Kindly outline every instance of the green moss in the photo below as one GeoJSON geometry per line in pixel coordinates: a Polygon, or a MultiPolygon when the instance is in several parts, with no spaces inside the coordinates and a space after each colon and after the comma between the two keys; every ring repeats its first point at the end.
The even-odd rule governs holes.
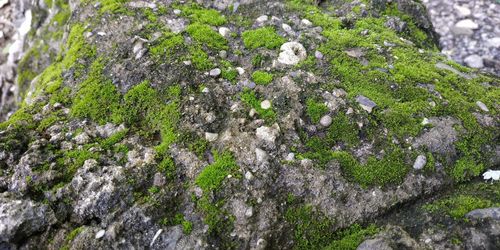
{"type": "Polygon", "coordinates": [[[309,117],[313,123],[318,123],[323,115],[324,115],[330,110],[326,107],[327,106],[314,98],[308,98],[306,102],[306,112],[309,117]]]}
{"type": "Polygon", "coordinates": [[[257,114],[269,124],[273,123],[276,119],[276,114],[273,110],[272,108],[267,109],[263,109],[261,108],[261,104],[262,100],[261,100],[256,96],[254,91],[249,90],[245,90],[241,93],[240,97],[242,101],[250,107],[256,110],[257,114]]]}
{"type": "Polygon", "coordinates": [[[170,180],[174,179],[175,175],[176,167],[174,162],[172,158],[167,156],[163,156],[163,158],[158,165],[158,170],[162,172],[168,180],[170,180]]]}
{"type": "Polygon", "coordinates": [[[223,37],[217,32],[213,30],[209,25],[198,23],[194,23],[189,25],[186,29],[187,33],[198,43],[206,45],[208,48],[220,50],[224,50],[228,49],[227,40],[223,37]]]}
{"type": "Polygon", "coordinates": [[[73,230],[66,236],[66,240],[67,242],[71,242],[74,238],[84,230],[84,227],[78,227],[73,230]]]}
{"type": "MultiPolygon", "coordinates": [[[[202,211],[204,219],[204,223],[208,226],[208,233],[217,235],[222,236],[227,233],[231,232],[232,228],[234,227],[232,221],[234,216],[229,215],[227,211],[223,210],[222,207],[226,201],[221,200],[214,203],[210,202],[207,196],[204,196],[198,200],[196,204],[198,209],[202,211]]],[[[219,242],[219,244],[223,244],[223,242],[219,242]]]]}
{"type": "Polygon", "coordinates": [[[332,229],[335,224],[335,221],[330,219],[318,212],[314,211],[312,205],[305,205],[303,206],[293,206],[288,209],[285,214],[285,220],[290,224],[293,229],[294,243],[294,249],[318,249],[329,244],[333,239],[332,229]]]}
{"type": "Polygon", "coordinates": [[[222,25],[226,23],[226,18],[220,14],[217,10],[211,9],[205,9],[200,6],[201,5],[194,4],[192,4],[188,6],[181,6],[182,14],[182,15],[186,16],[193,22],[198,22],[204,24],[212,25],[214,26],[218,26],[222,25]]]}
{"type": "Polygon", "coordinates": [[[160,38],[154,42],[154,43],[149,49],[152,56],[157,60],[165,61],[169,61],[173,59],[178,54],[178,50],[182,47],[184,43],[184,38],[180,35],[176,35],[173,33],[168,32],[164,32],[160,38]]]}
{"type": "Polygon", "coordinates": [[[59,166],[59,170],[63,173],[63,182],[67,182],[71,180],[78,169],[78,168],[82,167],[86,160],[92,159],[99,160],[99,153],[96,152],[92,152],[87,149],[76,149],[64,152],[63,151],[63,156],[57,160],[57,165],[59,166]]]}
{"type": "Polygon", "coordinates": [[[273,75],[269,73],[262,71],[255,71],[252,75],[252,77],[253,81],[257,84],[263,85],[267,85],[272,82],[273,78],[273,75]]]}
{"type": "Polygon", "coordinates": [[[482,173],[485,168],[483,164],[477,164],[474,159],[473,159],[469,157],[463,157],[456,161],[455,165],[454,166],[451,171],[451,174],[454,180],[458,182],[469,180],[474,177],[478,176],[482,173]]]}
{"type": "Polygon", "coordinates": [[[332,118],[332,123],[328,129],[327,138],[326,138],[329,143],[337,143],[341,142],[348,145],[352,146],[356,146],[360,142],[359,137],[359,129],[357,124],[349,119],[349,117],[343,113],[338,113],[332,118]]]}
{"type": "Polygon", "coordinates": [[[219,153],[217,151],[213,151],[214,159],[213,163],[205,167],[201,173],[196,177],[195,183],[206,192],[210,192],[215,190],[219,188],[226,177],[230,174],[239,169],[239,168],[231,154],[232,153],[227,152],[219,153]]]}
{"type": "Polygon", "coordinates": [[[102,72],[104,65],[102,60],[96,60],[92,65],[90,71],[86,80],[80,84],[80,86],[74,98],[70,113],[73,117],[82,118],[89,118],[101,124],[111,121],[111,116],[114,115],[113,119],[117,121],[121,120],[117,117],[117,113],[120,106],[120,95],[112,82],[104,76],[102,72]]]}
{"type": "Polygon", "coordinates": [[[282,45],[286,40],[282,37],[278,35],[273,27],[264,27],[253,30],[246,31],[242,33],[242,36],[245,47],[249,49],[255,49],[260,47],[264,47],[269,49],[273,49],[278,47],[282,45]]]}
{"type": "Polygon", "coordinates": [[[193,46],[189,48],[190,54],[190,59],[196,69],[205,71],[206,70],[213,68],[214,66],[213,62],[209,59],[208,55],[201,47],[197,46],[193,46]]]}
{"type": "Polygon", "coordinates": [[[342,249],[343,250],[355,250],[363,241],[367,239],[367,237],[371,236],[375,234],[379,231],[376,226],[372,224],[365,228],[362,228],[359,224],[354,224],[348,228],[341,231],[336,234],[338,239],[329,244],[325,249],[332,250],[342,249]]]}
{"type": "Polygon", "coordinates": [[[108,150],[112,149],[115,145],[116,144],[123,140],[128,133],[129,131],[128,129],[124,129],[124,130],[117,132],[107,138],[103,139],[99,142],[99,144],[104,150],[108,150]]]}
{"type": "Polygon", "coordinates": [[[174,224],[178,224],[182,225],[184,234],[190,234],[192,230],[193,224],[188,219],[187,221],[183,215],[183,214],[178,213],[177,215],[176,213],[174,220],[174,224]]]}
{"type": "Polygon", "coordinates": [[[469,212],[476,209],[491,207],[500,205],[500,204],[495,204],[490,200],[472,196],[468,195],[457,195],[430,203],[423,206],[423,210],[424,209],[432,213],[443,213],[448,215],[456,219],[462,219],[469,212]]]}
{"type": "Polygon", "coordinates": [[[125,14],[129,15],[134,14],[128,10],[127,11],[126,4],[130,1],[128,0],[85,0],[81,2],[83,2],[89,4],[96,4],[98,1],[100,4],[99,14],[111,13],[112,14],[125,14]]]}
{"type": "Polygon", "coordinates": [[[60,26],[64,25],[67,22],[71,15],[71,11],[68,4],[67,4],[62,7],[62,9],[54,16],[53,20],[60,26]]]}
{"type": "Polygon", "coordinates": [[[190,151],[194,152],[199,158],[202,158],[205,153],[206,153],[210,146],[209,142],[206,140],[201,138],[189,143],[188,147],[190,151]]]}

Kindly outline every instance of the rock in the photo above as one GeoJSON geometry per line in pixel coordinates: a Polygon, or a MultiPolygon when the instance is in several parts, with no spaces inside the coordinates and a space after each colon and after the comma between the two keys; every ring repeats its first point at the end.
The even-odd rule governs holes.
{"type": "Polygon", "coordinates": [[[57,221],[53,212],[49,206],[45,204],[40,204],[26,199],[20,200],[9,197],[7,193],[2,193],[0,196],[0,242],[22,242],[32,235],[45,230],[48,227],[56,223],[57,221]]]}
{"type": "Polygon", "coordinates": [[[377,106],[376,103],[364,96],[360,95],[356,97],[356,100],[361,107],[363,109],[369,113],[371,113],[374,107],[375,108],[377,106]]]}
{"type": "Polygon", "coordinates": [[[4,8],[2,7],[9,3],[9,0],[0,0],[0,8],[4,8]]]}
{"type": "Polygon", "coordinates": [[[83,132],[82,132],[73,139],[77,144],[81,145],[88,144],[90,142],[90,138],[87,133],[83,132]]]}
{"type": "Polygon", "coordinates": [[[297,42],[288,42],[283,44],[280,48],[281,51],[278,58],[278,62],[279,62],[286,65],[294,65],[298,64],[302,60],[306,59],[307,55],[306,51],[302,44],[301,44],[297,42]]]}
{"type": "Polygon", "coordinates": [[[175,15],[180,15],[182,11],[178,9],[174,9],[173,12],[175,15]]]}
{"type": "Polygon", "coordinates": [[[259,164],[262,163],[266,162],[268,158],[268,154],[263,150],[259,148],[255,148],[255,152],[256,160],[259,164]]]}
{"type": "Polygon", "coordinates": [[[155,173],[153,180],[153,185],[159,187],[161,187],[165,185],[166,181],[165,175],[162,173],[160,172],[156,172],[158,173],[155,173]]]}
{"type": "Polygon", "coordinates": [[[489,47],[500,48],[500,37],[494,37],[489,39],[488,38],[487,43],[489,47]]]}
{"type": "Polygon", "coordinates": [[[320,123],[323,127],[327,127],[331,125],[332,121],[332,117],[330,115],[326,115],[322,117],[321,116],[320,123]]]}
{"type": "Polygon", "coordinates": [[[313,25],[312,22],[307,19],[302,19],[301,22],[301,24],[307,27],[311,27],[313,25]]]}
{"type": "Polygon", "coordinates": [[[467,17],[471,15],[471,10],[468,8],[464,6],[456,5],[454,7],[461,18],[462,17],[467,17]]]}
{"type": "Polygon", "coordinates": [[[236,69],[239,75],[243,75],[245,72],[245,70],[241,67],[236,67],[236,69]]]}
{"type": "Polygon", "coordinates": [[[215,133],[206,132],[205,135],[205,139],[210,142],[216,141],[218,137],[218,135],[219,134],[215,133]]]}
{"type": "Polygon", "coordinates": [[[262,126],[256,129],[256,135],[258,139],[262,140],[271,144],[274,144],[277,137],[278,137],[279,133],[279,128],[277,124],[274,124],[272,127],[262,126]]]}
{"type": "Polygon", "coordinates": [[[209,75],[215,77],[219,76],[221,74],[221,70],[219,68],[215,68],[215,69],[210,70],[209,75]]]}
{"type": "Polygon", "coordinates": [[[291,26],[285,23],[282,24],[282,29],[287,33],[293,35],[295,34],[291,26]]]}
{"type": "Polygon", "coordinates": [[[106,231],[102,229],[98,231],[95,236],[95,239],[99,239],[101,238],[105,235],[106,231]]]}
{"type": "Polygon", "coordinates": [[[229,28],[225,27],[220,27],[218,30],[219,34],[224,37],[229,37],[229,36],[231,32],[229,28]]]}
{"type": "Polygon", "coordinates": [[[469,35],[473,34],[473,30],[478,29],[479,27],[479,25],[470,19],[465,19],[458,22],[454,25],[452,30],[455,34],[460,35],[469,35]]]}
{"type": "MultiPolygon", "coordinates": [[[[250,180],[254,179],[253,178],[253,174],[249,171],[248,170],[245,174],[245,179],[250,180]]],[[[259,156],[258,158],[257,156],[258,160],[262,160],[263,159],[259,159],[259,156]]]]}
{"type": "Polygon", "coordinates": [[[271,108],[271,102],[269,100],[265,100],[263,101],[262,101],[260,105],[262,109],[266,110],[270,108],[271,108]]]}
{"type": "Polygon", "coordinates": [[[476,105],[483,111],[485,112],[489,112],[489,110],[486,105],[482,102],[480,101],[476,101],[476,105]]]}
{"type": "Polygon", "coordinates": [[[268,21],[268,16],[266,15],[261,15],[263,16],[259,16],[256,20],[256,23],[261,24],[267,21],[268,21]]]}
{"type": "Polygon", "coordinates": [[[324,57],[322,53],[321,52],[316,50],[315,53],[315,58],[319,60],[320,60],[324,57]]]}
{"type": "Polygon", "coordinates": [[[469,67],[476,68],[483,68],[484,66],[483,62],[483,58],[481,56],[477,55],[470,55],[465,58],[464,57],[464,61],[469,67]]]}
{"type": "Polygon", "coordinates": [[[157,5],[153,3],[149,3],[145,1],[132,1],[134,2],[129,2],[128,5],[129,6],[133,8],[149,8],[153,9],[157,7],[157,5]]]}
{"type": "Polygon", "coordinates": [[[357,250],[393,250],[393,248],[383,239],[378,238],[376,239],[372,239],[366,240],[360,244],[357,248],[357,250]]]}
{"type": "Polygon", "coordinates": [[[423,118],[422,122],[420,123],[425,126],[425,125],[430,124],[430,122],[428,118],[423,118]]]}
{"type": "Polygon", "coordinates": [[[456,119],[449,117],[447,118],[430,118],[429,120],[433,127],[428,131],[424,133],[417,138],[413,144],[414,148],[424,147],[428,149],[431,153],[438,153],[444,156],[449,157],[453,157],[456,153],[455,149],[454,144],[458,139],[458,134],[454,127],[455,125],[460,123],[456,119]]]}
{"type": "Polygon", "coordinates": [[[490,219],[500,221],[500,207],[491,207],[493,208],[477,209],[472,211],[466,214],[466,217],[470,219],[490,219]]]}
{"type": "Polygon", "coordinates": [[[167,19],[167,25],[168,27],[173,33],[178,34],[182,32],[186,29],[187,24],[185,20],[183,19],[167,19]]]}
{"type": "Polygon", "coordinates": [[[489,180],[496,181],[500,180],[500,170],[489,170],[482,174],[484,180],[489,180]]]}
{"type": "Polygon", "coordinates": [[[424,168],[427,162],[427,160],[426,156],[422,155],[419,155],[416,159],[413,165],[413,168],[416,170],[420,170],[424,168]]]}

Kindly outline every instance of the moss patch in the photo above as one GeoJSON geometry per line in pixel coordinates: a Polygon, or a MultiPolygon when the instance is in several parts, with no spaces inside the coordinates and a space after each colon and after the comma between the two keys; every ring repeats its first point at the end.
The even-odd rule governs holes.
{"type": "Polygon", "coordinates": [[[214,163],[211,164],[205,167],[201,173],[197,177],[195,183],[206,192],[209,192],[215,190],[220,187],[224,179],[230,174],[239,169],[238,165],[237,165],[232,156],[229,152],[218,153],[217,151],[213,151],[214,159],[214,163]]]}
{"type": "Polygon", "coordinates": [[[252,75],[252,77],[253,81],[257,84],[263,85],[267,85],[272,82],[273,78],[273,75],[269,73],[262,71],[255,71],[252,75]]]}
{"type": "Polygon", "coordinates": [[[255,49],[260,47],[264,47],[269,49],[273,49],[278,47],[282,45],[286,40],[282,37],[277,34],[274,28],[270,27],[265,27],[257,29],[246,31],[242,33],[242,36],[245,47],[249,49],[255,49]]]}
{"type": "Polygon", "coordinates": [[[217,32],[213,30],[209,25],[198,23],[194,23],[189,25],[186,29],[187,33],[198,43],[206,45],[208,48],[220,50],[224,50],[228,49],[227,40],[223,37],[217,32]]]}

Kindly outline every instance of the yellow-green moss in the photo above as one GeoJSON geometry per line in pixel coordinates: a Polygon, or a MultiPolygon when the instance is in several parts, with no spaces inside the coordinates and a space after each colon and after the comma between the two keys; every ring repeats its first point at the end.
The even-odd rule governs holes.
{"type": "Polygon", "coordinates": [[[255,49],[260,47],[264,47],[269,49],[273,49],[278,47],[282,45],[286,40],[282,37],[278,35],[273,27],[264,27],[253,30],[249,30],[242,33],[242,37],[245,47],[249,49],[255,49]]]}
{"type": "Polygon", "coordinates": [[[273,78],[273,75],[269,73],[262,71],[255,71],[252,75],[252,77],[253,81],[257,84],[263,85],[267,85],[272,82],[273,78]]]}
{"type": "Polygon", "coordinates": [[[217,10],[211,9],[205,9],[196,4],[192,4],[188,6],[184,6],[180,5],[181,13],[184,16],[188,17],[192,22],[196,22],[209,25],[218,26],[222,25],[226,23],[226,18],[220,14],[217,10]]]}
{"type": "Polygon", "coordinates": [[[198,43],[206,45],[208,48],[220,50],[224,50],[228,49],[227,40],[223,37],[217,32],[213,30],[209,25],[198,23],[194,23],[189,25],[186,29],[187,33],[198,43]]]}
{"type": "Polygon", "coordinates": [[[239,169],[239,168],[231,154],[232,153],[226,152],[218,153],[217,151],[213,151],[214,161],[213,163],[205,167],[201,173],[197,177],[195,183],[206,192],[210,192],[219,188],[226,177],[239,169]]]}

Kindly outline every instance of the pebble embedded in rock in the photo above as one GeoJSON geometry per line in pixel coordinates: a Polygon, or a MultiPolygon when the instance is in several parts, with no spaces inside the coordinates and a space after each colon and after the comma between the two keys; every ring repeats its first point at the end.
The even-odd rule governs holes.
{"type": "Polygon", "coordinates": [[[282,26],[283,30],[288,33],[290,34],[293,33],[293,30],[290,25],[289,25],[285,23],[283,23],[282,26]]]}
{"type": "Polygon", "coordinates": [[[90,138],[87,133],[83,132],[81,133],[74,138],[74,140],[77,144],[82,145],[87,144],[90,140],[90,138]]]}
{"type": "Polygon", "coordinates": [[[262,23],[268,21],[268,16],[266,15],[261,15],[263,16],[259,16],[256,20],[257,23],[262,23]]]}
{"type": "Polygon", "coordinates": [[[483,58],[481,56],[477,55],[470,55],[465,58],[464,61],[469,67],[476,68],[483,68],[484,66],[483,62],[483,58]]]}
{"type": "Polygon", "coordinates": [[[245,174],[245,179],[250,180],[254,179],[253,178],[253,174],[249,171],[248,170],[245,174]]]}
{"type": "Polygon", "coordinates": [[[426,156],[422,155],[419,155],[416,159],[413,165],[413,168],[416,170],[420,170],[424,168],[427,162],[426,156]]]}
{"type": "Polygon", "coordinates": [[[0,8],[1,8],[8,3],[9,3],[9,0],[0,0],[0,8]]]}
{"type": "Polygon", "coordinates": [[[301,22],[302,25],[309,27],[313,25],[312,22],[307,19],[302,19],[301,22]]]}
{"type": "Polygon", "coordinates": [[[279,128],[276,123],[275,125],[271,126],[273,127],[262,126],[256,129],[256,134],[257,138],[264,141],[269,143],[274,144],[277,137],[279,133],[279,128]]]}
{"type": "Polygon", "coordinates": [[[369,113],[371,113],[374,107],[375,108],[377,106],[375,102],[374,102],[368,98],[364,96],[360,95],[356,98],[356,100],[363,109],[369,113]]]}
{"type": "Polygon", "coordinates": [[[280,47],[281,53],[279,54],[278,61],[279,62],[286,65],[294,65],[298,64],[302,60],[306,59],[307,55],[306,51],[303,45],[297,42],[289,42],[285,43],[280,47]]]}
{"type": "Polygon", "coordinates": [[[181,14],[181,10],[177,9],[174,9],[173,12],[175,15],[180,15],[181,14]]]}
{"type": "Polygon", "coordinates": [[[271,108],[271,102],[269,100],[265,100],[263,101],[262,101],[260,105],[262,109],[266,110],[270,108],[271,108]]]}
{"type": "Polygon", "coordinates": [[[330,115],[326,115],[322,117],[321,116],[320,123],[323,127],[327,127],[331,125],[332,121],[332,117],[330,115]]]}
{"type": "Polygon", "coordinates": [[[220,27],[218,31],[220,35],[224,37],[228,37],[229,36],[231,32],[229,28],[225,27],[220,27]]]}
{"type": "Polygon", "coordinates": [[[323,58],[323,54],[319,51],[315,51],[315,58],[319,60],[321,60],[323,58]]]}
{"type": "Polygon", "coordinates": [[[430,122],[428,118],[423,118],[422,122],[420,123],[425,126],[425,125],[430,124],[430,122]]]}
{"type": "Polygon", "coordinates": [[[471,11],[468,7],[464,6],[456,5],[454,7],[459,15],[459,16],[464,17],[470,16],[471,15],[471,11]]]}
{"type": "Polygon", "coordinates": [[[243,75],[245,72],[245,70],[241,67],[236,67],[236,69],[239,75],[243,75]]]}
{"type": "Polygon", "coordinates": [[[95,236],[95,239],[99,239],[103,237],[104,236],[106,231],[101,229],[101,230],[98,231],[95,236]]]}
{"type": "Polygon", "coordinates": [[[481,101],[477,101],[476,104],[479,108],[485,112],[489,112],[489,110],[487,106],[482,102],[481,101]]]}
{"type": "Polygon", "coordinates": [[[452,28],[451,31],[457,35],[472,35],[474,31],[472,31],[479,28],[478,24],[473,21],[470,19],[465,19],[456,23],[452,28]]]}
{"type": "Polygon", "coordinates": [[[214,68],[216,69],[212,69],[209,73],[210,76],[216,77],[220,75],[221,74],[221,70],[218,68],[214,68]]]}
{"type": "Polygon", "coordinates": [[[212,142],[216,140],[217,140],[218,136],[218,135],[219,134],[215,133],[206,132],[205,135],[205,139],[210,142],[212,142]]]}

